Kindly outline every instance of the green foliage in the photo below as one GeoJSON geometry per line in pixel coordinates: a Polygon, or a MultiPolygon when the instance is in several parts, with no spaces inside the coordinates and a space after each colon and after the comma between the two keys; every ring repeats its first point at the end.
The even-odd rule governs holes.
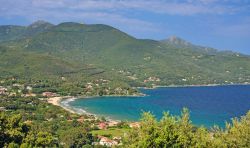
{"type": "Polygon", "coordinates": [[[8,148],[19,148],[19,145],[13,142],[11,142],[8,146],[8,148]]]}
{"type": "Polygon", "coordinates": [[[72,148],[77,147],[81,147],[85,145],[91,145],[93,141],[93,139],[92,135],[87,132],[86,129],[79,127],[81,128],[76,128],[64,131],[60,136],[60,141],[63,141],[63,145],[66,147],[70,147],[72,148]]]}
{"type": "Polygon", "coordinates": [[[28,126],[21,121],[21,116],[19,115],[14,115],[10,117],[9,117],[2,112],[0,114],[0,136],[1,138],[0,143],[0,147],[3,147],[5,144],[12,143],[11,145],[13,146],[16,144],[20,144],[25,137],[28,132],[28,126]]]}
{"type": "Polygon", "coordinates": [[[241,117],[240,121],[238,118],[233,119],[232,124],[228,124],[226,128],[226,132],[222,134],[223,139],[222,141],[226,143],[228,147],[250,147],[250,111],[249,111],[246,116],[241,117]]]}
{"type": "Polygon", "coordinates": [[[141,124],[140,128],[135,128],[125,137],[124,141],[125,147],[179,147],[187,148],[190,147],[202,148],[211,147],[225,148],[230,147],[250,147],[250,141],[249,139],[250,135],[250,110],[245,116],[240,119],[233,119],[232,125],[228,124],[227,128],[223,130],[219,129],[208,130],[203,127],[194,127],[191,123],[189,117],[189,113],[187,109],[183,109],[181,117],[177,117],[169,115],[169,113],[164,113],[163,118],[158,122],[153,115],[149,113],[144,113],[141,120],[141,124]]]}
{"type": "MultiPolygon", "coordinates": [[[[90,123],[88,122],[81,123],[75,120],[81,116],[74,114],[72,114],[59,107],[51,105],[36,98],[18,98],[20,97],[7,98],[0,96],[0,106],[5,106],[6,108],[11,105],[16,107],[14,109],[9,107],[7,112],[0,112],[0,148],[5,146],[12,147],[19,146],[24,148],[39,147],[57,147],[62,146],[62,143],[68,143],[73,142],[69,140],[75,140],[78,145],[90,144],[93,140],[92,136],[89,131],[90,129],[90,123]],[[72,133],[73,139],[67,138],[67,133],[72,133]],[[61,139],[58,137],[64,137],[61,135],[66,135],[62,142],[61,139]]],[[[88,118],[88,116],[83,116],[84,118],[88,118]]]]}
{"type": "Polygon", "coordinates": [[[32,148],[32,146],[27,143],[22,143],[20,146],[20,148],[32,148]]]}
{"type": "Polygon", "coordinates": [[[52,134],[47,132],[41,131],[37,132],[39,133],[34,132],[30,132],[24,140],[24,143],[26,143],[26,145],[29,145],[33,147],[35,146],[36,147],[53,147],[57,145],[57,143],[55,139],[52,135],[52,134]]]}

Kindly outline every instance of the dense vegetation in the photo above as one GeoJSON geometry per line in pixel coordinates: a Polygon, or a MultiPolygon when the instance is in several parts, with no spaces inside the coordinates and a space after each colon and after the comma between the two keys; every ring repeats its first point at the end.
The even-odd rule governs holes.
{"type": "MultiPolygon", "coordinates": [[[[26,98],[18,97],[10,97],[12,98],[0,97],[0,106],[5,108],[7,111],[1,111],[0,116],[0,147],[6,146],[11,147],[19,147],[19,146],[24,148],[29,147],[57,147],[61,146],[68,147],[73,147],[85,145],[91,145],[94,139],[90,132],[92,124],[98,121],[93,120],[82,122],[76,121],[81,117],[78,115],[72,114],[59,107],[51,105],[46,102],[33,97],[26,98]]],[[[87,118],[91,118],[83,115],[82,117],[87,118]]]]}

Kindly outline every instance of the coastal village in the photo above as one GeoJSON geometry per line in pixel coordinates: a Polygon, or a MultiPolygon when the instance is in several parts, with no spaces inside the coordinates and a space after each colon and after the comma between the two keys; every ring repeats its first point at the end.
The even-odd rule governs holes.
{"type": "MultiPolygon", "coordinates": [[[[117,136],[112,134],[112,131],[109,135],[104,133],[109,133],[109,131],[111,131],[119,129],[126,129],[126,131],[133,128],[139,128],[141,123],[137,122],[127,122],[111,120],[107,120],[104,118],[100,118],[96,116],[91,114],[83,115],[79,114],[80,115],[77,115],[76,121],[83,124],[86,122],[91,123],[91,127],[93,130],[93,134],[97,137],[97,141],[93,142],[93,145],[100,145],[110,147],[117,145],[122,145],[122,136],[125,136],[120,134],[117,136]]],[[[18,83],[13,83],[9,85],[6,85],[4,81],[1,81],[0,90],[0,97],[5,98],[7,102],[13,98],[19,97],[26,98],[32,98],[37,99],[44,102],[47,102],[53,105],[62,107],[66,110],[74,114],[77,114],[77,113],[65,107],[60,105],[60,101],[63,99],[67,98],[71,98],[74,96],[62,96],[59,94],[55,92],[46,91],[39,93],[35,93],[33,92],[33,88],[31,85],[27,85],[18,83]]],[[[89,90],[85,93],[95,90],[94,89],[93,87],[97,85],[97,81],[99,83],[105,84],[108,83],[108,80],[100,79],[101,80],[96,80],[95,83],[90,82],[86,84],[85,90],[89,90]]],[[[0,111],[7,112],[15,108],[11,107],[8,107],[0,106],[0,111]]],[[[116,94],[129,94],[120,88],[118,88],[116,89],[115,90],[116,94]]],[[[73,122],[75,121],[71,118],[67,118],[67,122],[73,122]]],[[[30,124],[32,124],[32,120],[26,120],[25,123],[30,124]]],[[[48,118],[46,122],[50,122],[54,120],[53,118],[48,118]]],[[[105,95],[108,95],[109,89],[105,90],[105,95]]],[[[34,102],[34,101],[27,103],[32,106],[34,102]]],[[[59,116],[63,118],[63,115],[59,115],[59,116]]],[[[122,133],[126,135],[126,132],[122,133]]]]}

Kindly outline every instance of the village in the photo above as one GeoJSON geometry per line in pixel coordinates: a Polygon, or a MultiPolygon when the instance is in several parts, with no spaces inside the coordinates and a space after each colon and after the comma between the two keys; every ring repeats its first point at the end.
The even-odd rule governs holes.
{"type": "MultiPolygon", "coordinates": [[[[93,142],[93,145],[100,145],[110,147],[117,145],[122,145],[122,137],[125,135],[121,135],[121,133],[126,134],[130,129],[135,128],[139,128],[141,123],[137,122],[127,122],[111,120],[107,120],[104,118],[97,118],[96,116],[92,115],[77,115],[75,119],[70,118],[66,119],[67,122],[74,122],[74,119],[75,120],[79,123],[80,123],[84,124],[85,122],[90,123],[92,130],[92,134],[96,136],[97,137],[97,141],[93,142]],[[117,131],[119,131],[119,135],[115,134],[118,133],[117,131]]],[[[18,97],[30,99],[29,98],[37,99],[37,101],[41,101],[45,103],[54,98],[61,98],[65,97],[55,92],[45,91],[41,93],[35,93],[33,92],[33,88],[31,85],[27,85],[19,83],[15,83],[8,85],[5,84],[4,81],[0,81],[3,86],[0,85],[0,97],[4,100],[8,102],[13,98],[18,98],[18,97]]],[[[88,92],[94,91],[94,87],[101,83],[101,85],[104,84],[104,85],[108,83],[108,80],[107,80],[99,79],[101,80],[97,80],[94,82],[90,82],[86,84],[85,90],[88,92]]],[[[15,108],[12,108],[4,106],[0,106],[0,111],[3,111],[8,112],[15,108]]],[[[123,91],[125,91],[120,88],[118,88],[114,90],[118,94],[119,94],[123,91]]],[[[50,118],[46,118],[44,119],[48,122],[52,122],[54,120],[51,116],[50,118]]],[[[31,106],[35,106],[34,101],[30,101],[27,105],[31,106]]],[[[26,120],[25,123],[28,124],[32,124],[33,121],[29,120],[26,120]]],[[[62,114],[57,115],[62,118],[66,117],[62,114]]],[[[107,89],[104,94],[107,95],[109,91],[109,89],[107,89]]],[[[56,105],[60,106],[60,104],[56,105]]],[[[126,94],[128,93],[123,92],[126,94]]]]}

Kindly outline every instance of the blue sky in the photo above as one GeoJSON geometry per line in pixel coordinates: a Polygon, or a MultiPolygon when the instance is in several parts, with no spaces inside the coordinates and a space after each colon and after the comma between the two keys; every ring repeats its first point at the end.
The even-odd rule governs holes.
{"type": "Polygon", "coordinates": [[[145,38],[158,40],[165,39],[173,35],[180,37],[195,44],[202,45],[224,50],[232,50],[243,53],[250,54],[250,0],[132,0],[49,0],[0,0],[0,25],[12,24],[21,25],[27,25],[37,20],[45,20],[55,24],[67,21],[71,21],[90,24],[94,23],[111,25],[125,32],[138,38],[145,38]]]}

